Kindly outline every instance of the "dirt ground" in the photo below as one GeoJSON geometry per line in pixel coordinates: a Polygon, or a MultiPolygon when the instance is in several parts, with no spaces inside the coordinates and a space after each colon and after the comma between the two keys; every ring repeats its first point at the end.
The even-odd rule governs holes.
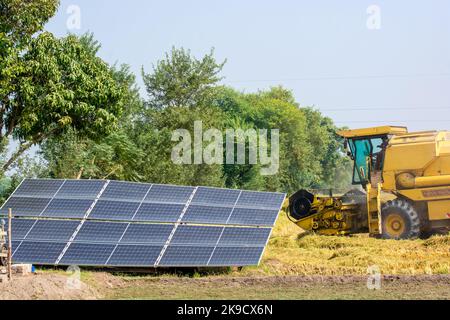
{"type": "Polygon", "coordinates": [[[0,283],[0,300],[77,300],[86,299],[86,300],[99,298],[99,293],[91,286],[81,282],[79,287],[71,286],[69,278],[67,276],[60,274],[49,274],[36,274],[24,276],[15,276],[12,281],[4,283],[0,283]]]}
{"type": "Polygon", "coordinates": [[[69,277],[62,272],[52,272],[46,271],[23,277],[16,277],[11,283],[0,283],[0,299],[137,299],[278,299],[450,299],[450,275],[394,276],[384,276],[381,281],[381,288],[377,290],[368,290],[366,276],[286,276],[252,277],[216,276],[195,277],[179,276],[126,275],[92,271],[82,272],[81,283],[73,282],[73,278],[69,277]]]}

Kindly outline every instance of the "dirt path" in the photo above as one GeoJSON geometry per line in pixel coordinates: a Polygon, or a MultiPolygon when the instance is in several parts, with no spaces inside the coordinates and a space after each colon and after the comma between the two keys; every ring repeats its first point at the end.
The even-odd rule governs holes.
{"type": "Polygon", "coordinates": [[[141,278],[125,277],[108,288],[104,293],[107,297],[115,299],[247,299],[450,299],[450,275],[438,275],[434,276],[386,276],[382,278],[380,290],[368,290],[367,285],[367,277],[357,276],[330,276],[322,277],[290,276],[256,277],[226,277],[222,276],[197,278],[177,277],[145,277],[141,278]]]}
{"type": "Polygon", "coordinates": [[[47,300],[74,300],[94,299],[101,298],[101,296],[94,288],[83,283],[79,283],[79,286],[70,281],[68,277],[60,274],[49,274],[37,274],[25,276],[15,276],[12,282],[0,283],[0,300],[32,300],[36,299],[47,300]]]}
{"type": "Polygon", "coordinates": [[[367,277],[357,276],[327,276],[321,277],[289,276],[249,277],[217,276],[211,276],[196,278],[169,276],[138,276],[116,275],[104,272],[87,272],[83,273],[80,285],[75,285],[62,273],[44,272],[24,277],[16,277],[12,283],[0,283],[0,299],[136,299],[290,299],[450,299],[450,275],[420,276],[386,276],[382,278],[380,290],[368,290],[367,285],[367,277]]]}

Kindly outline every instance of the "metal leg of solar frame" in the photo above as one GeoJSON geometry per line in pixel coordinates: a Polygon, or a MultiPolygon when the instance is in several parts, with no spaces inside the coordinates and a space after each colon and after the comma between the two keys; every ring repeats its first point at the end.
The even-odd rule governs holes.
{"type": "MultiPolygon", "coordinates": [[[[210,256],[207,263],[207,265],[208,267],[213,256],[225,230],[226,226],[224,226],[218,239],[210,256]]],[[[225,223],[225,225],[227,225],[233,214],[235,208],[242,194],[242,190],[241,190],[237,198],[229,215],[225,223]]]]}
{"type": "MultiPolygon", "coordinates": [[[[127,226],[123,232],[121,236],[110,255],[105,263],[105,265],[107,265],[114,254],[127,231],[131,224],[131,222],[129,222],[127,226]]],[[[130,220],[133,221],[137,213],[141,207],[148,194],[152,188],[153,187],[153,183],[146,192],[139,204],[130,220]]]]}
{"type": "Polygon", "coordinates": [[[110,180],[106,180],[105,184],[104,185],[96,197],[94,201],[90,207],[86,212],[80,223],[74,232],[66,245],[61,253],[58,257],[54,265],[58,265],[61,260],[73,242],[75,238],[86,221],[87,218],[94,208],[99,199],[107,187],[110,182],[110,180]]]}
{"type": "Polygon", "coordinates": [[[168,239],[162,249],[156,261],[154,267],[158,267],[161,260],[171,241],[178,227],[181,223],[182,220],[198,189],[198,187],[195,187],[180,215],[172,230],[170,235],[169,235],[168,239]]]}

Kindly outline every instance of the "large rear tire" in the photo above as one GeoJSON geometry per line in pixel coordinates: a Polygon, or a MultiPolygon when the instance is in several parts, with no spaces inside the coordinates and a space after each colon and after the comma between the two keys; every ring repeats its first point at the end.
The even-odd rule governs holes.
{"type": "Polygon", "coordinates": [[[387,202],[382,209],[382,237],[385,239],[414,239],[420,237],[420,221],[418,213],[412,205],[408,201],[401,199],[397,199],[387,202]]]}

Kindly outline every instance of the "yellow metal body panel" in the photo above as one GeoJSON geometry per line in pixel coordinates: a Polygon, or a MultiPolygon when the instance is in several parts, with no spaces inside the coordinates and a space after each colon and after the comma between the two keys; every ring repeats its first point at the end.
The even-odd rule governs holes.
{"type": "Polygon", "coordinates": [[[401,195],[414,201],[432,201],[437,200],[450,199],[450,188],[448,185],[447,187],[425,188],[420,189],[400,190],[395,191],[401,195]]]}
{"type": "Polygon", "coordinates": [[[432,201],[428,202],[428,212],[429,218],[431,221],[438,220],[442,220],[450,218],[450,200],[445,200],[441,201],[432,201]]]}
{"type": "Polygon", "coordinates": [[[365,137],[367,136],[388,135],[397,135],[409,133],[406,127],[392,126],[382,126],[380,127],[375,127],[362,129],[346,130],[339,131],[337,134],[345,138],[365,137]]]}

